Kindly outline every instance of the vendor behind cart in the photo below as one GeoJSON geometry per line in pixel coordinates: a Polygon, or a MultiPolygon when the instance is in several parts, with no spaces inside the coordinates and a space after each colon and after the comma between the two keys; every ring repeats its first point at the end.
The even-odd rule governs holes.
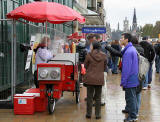
{"type": "Polygon", "coordinates": [[[53,55],[49,49],[48,51],[48,48],[51,43],[51,41],[49,37],[45,36],[44,36],[41,41],[37,48],[34,50],[36,54],[35,63],[35,67],[34,78],[34,82],[37,89],[39,86],[37,78],[37,64],[43,63],[47,63],[47,61],[53,58],[53,55]]]}

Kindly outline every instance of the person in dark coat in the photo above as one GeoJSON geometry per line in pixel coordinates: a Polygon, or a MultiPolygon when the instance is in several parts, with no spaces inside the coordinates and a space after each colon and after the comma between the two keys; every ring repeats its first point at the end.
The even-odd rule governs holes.
{"type": "Polygon", "coordinates": [[[85,39],[81,39],[79,43],[76,48],[76,52],[79,53],[79,60],[80,64],[83,63],[84,63],[85,57],[87,55],[86,46],[85,47],[86,43],[86,40],[85,39]]]}
{"type": "MultiPolygon", "coordinates": [[[[76,51],[79,55],[79,67],[78,65],[79,69],[79,73],[80,71],[81,73],[81,64],[84,64],[85,58],[87,54],[86,45],[86,40],[84,39],[80,39],[80,41],[76,48],[76,51]]],[[[80,84],[84,84],[82,83],[83,77],[82,79],[83,75],[80,73],[79,78],[80,84]]]]}
{"type": "Polygon", "coordinates": [[[147,38],[144,38],[147,40],[144,40],[139,43],[142,47],[144,50],[144,57],[146,57],[150,63],[148,74],[146,77],[146,79],[149,79],[147,80],[146,81],[144,85],[143,89],[146,90],[146,89],[151,87],[152,77],[152,67],[155,56],[155,51],[153,46],[149,41],[148,43],[147,38]]]}
{"type": "Polygon", "coordinates": [[[101,99],[102,85],[104,85],[104,73],[106,66],[107,62],[106,61],[106,56],[101,50],[101,44],[98,42],[93,42],[93,50],[89,53],[87,55],[84,63],[86,70],[86,75],[84,77],[84,83],[86,84],[87,88],[87,109],[86,118],[91,118],[92,113],[93,99],[93,95],[94,95],[95,103],[95,111],[96,119],[100,119],[101,117],[101,99]],[[95,93],[95,96],[94,94],[95,93]]]}
{"type": "Polygon", "coordinates": [[[160,40],[158,40],[156,44],[154,46],[155,51],[156,55],[155,61],[156,73],[159,73],[160,67],[160,40]]]}
{"type": "Polygon", "coordinates": [[[133,36],[132,39],[132,41],[131,41],[133,45],[136,49],[140,55],[144,56],[144,50],[140,44],[139,43],[137,37],[133,36]]]}
{"type": "MultiPolygon", "coordinates": [[[[118,61],[119,57],[111,53],[112,59],[112,73],[114,74],[118,74],[118,70],[117,72],[118,69],[117,64],[118,66],[118,61]]],[[[121,46],[120,48],[119,42],[120,41],[116,40],[111,44],[111,47],[115,49],[120,52],[121,50],[121,46]]]]}

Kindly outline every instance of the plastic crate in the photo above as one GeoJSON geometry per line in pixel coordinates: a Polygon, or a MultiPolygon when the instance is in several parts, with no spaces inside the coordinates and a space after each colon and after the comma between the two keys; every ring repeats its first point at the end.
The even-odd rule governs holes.
{"type": "Polygon", "coordinates": [[[33,88],[26,90],[27,91],[23,93],[25,94],[35,95],[33,96],[35,96],[34,103],[35,107],[35,111],[38,112],[46,111],[47,104],[48,102],[46,97],[44,98],[40,98],[40,89],[36,88],[33,88]]]}
{"type": "Polygon", "coordinates": [[[14,97],[14,114],[19,114],[24,115],[28,114],[26,115],[30,114],[30,115],[34,114],[35,110],[35,106],[34,102],[35,96],[31,95],[20,94],[16,94],[14,97]]]}
{"type": "Polygon", "coordinates": [[[38,112],[42,112],[47,110],[47,107],[48,103],[47,98],[44,98],[36,97],[34,101],[35,101],[35,111],[38,112]]]}

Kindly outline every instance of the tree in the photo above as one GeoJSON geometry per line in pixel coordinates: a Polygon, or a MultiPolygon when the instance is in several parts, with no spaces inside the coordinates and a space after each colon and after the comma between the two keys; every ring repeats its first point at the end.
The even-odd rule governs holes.
{"type": "Polygon", "coordinates": [[[158,34],[160,34],[160,21],[157,21],[153,29],[153,36],[154,38],[158,38],[158,34]]]}
{"type": "Polygon", "coordinates": [[[153,24],[146,24],[142,29],[142,33],[143,31],[142,36],[148,36],[153,37],[153,27],[154,29],[153,24]]]}

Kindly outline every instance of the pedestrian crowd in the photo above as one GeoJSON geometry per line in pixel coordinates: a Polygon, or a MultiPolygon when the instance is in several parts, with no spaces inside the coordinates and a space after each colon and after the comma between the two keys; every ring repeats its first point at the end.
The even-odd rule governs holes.
{"type": "Polygon", "coordinates": [[[116,40],[112,41],[111,43],[107,42],[102,42],[98,34],[92,35],[92,34],[88,36],[88,42],[86,48],[87,52],[88,52],[85,58],[84,64],[86,69],[86,73],[84,76],[83,82],[87,88],[87,107],[86,118],[91,118],[93,101],[95,102],[95,113],[96,119],[101,119],[101,107],[99,106],[105,105],[105,101],[104,96],[107,96],[102,92],[106,92],[107,72],[112,72],[112,74],[117,74],[121,72],[121,81],[120,85],[125,93],[126,106],[122,112],[128,114],[128,117],[123,120],[126,122],[133,122],[138,120],[140,106],[141,104],[141,89],[145,90],[151,88],[152,76],[152,67],[154,60],[156,54],[156,72],[159,73],[160,64],[159,55],[160,44],[159,41],[153,46],[145,36],[141,42],[134,36],[128,33],[123,33],[120,41],[116,40]],[[143,68],[138,55],[142,57],[147,60],[149,69],[146,71],[143,79],[140,79],[140,68],[143,68]]]}
{"type": "MultiPolygon", "coordinates": [[[[101,36],[97,34],[89,34],[86,39],[81,39],[77,45],[76,52],[79,53],[79,66],[80,70],[83,63],[86,70],[86,74],[80,74],[80,81],[87,89],[87,95],[85,99],[86,101],[86,118],[90,119],[92,114],[92,106],[95,106],[95,113],[96,119],[101,119],[101,106],[104,106],[106,102],[106,89],[107,91],[106,83],[108,82],[107,77],[107,73],[111,72],[114,75],[121,73],[121,81],[120,85],[125,93],[125,97],[126,105],[122,113],[127,113],[128,117],[123,120],[126,122],[132,122],[137,121],[139,115],[139,111],[141,103],[141,90],[145,90],[151,88],[152,76],[152,70],[154,59],[155,61],[156,72],[159,73],[160,69],[160,40],[158,40],[156,44],[152,45],[146,36],[141,41],[137,39],[138,38],[128,33],[123,33],[120,40],[113,40],[112,42],[102,41],[101,36]],[[143,79],[140,79],[140,59],[139,55],[146,59],[148,61],[149,67],[145,74],[143,79]]],[[[51,40],[47,37],[44,37],[39,45],[35,50],[36,54],[36,64],[46,61],[54,56],[49,52],[47,48],[51,40]]],[[[38,87],[38,83],[36,79],[36,69],[35,72],[35,81],[36,87],[38,87]]]]}

